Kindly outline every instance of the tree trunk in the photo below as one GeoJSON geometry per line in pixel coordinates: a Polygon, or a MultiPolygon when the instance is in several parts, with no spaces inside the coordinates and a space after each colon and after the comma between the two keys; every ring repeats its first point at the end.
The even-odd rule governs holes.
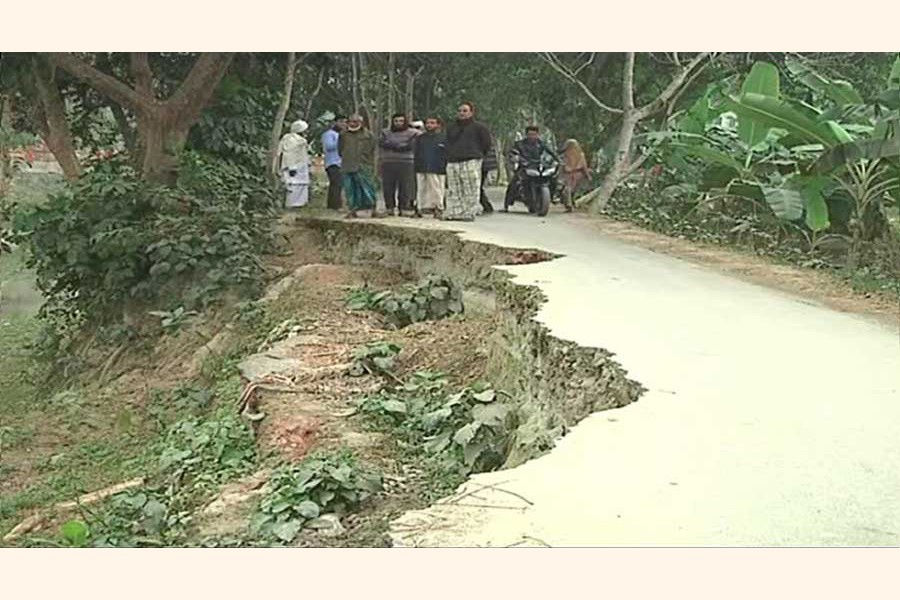
{"type": "MultiPolygon", "coordinates": [[[[63,69],[113,100],[134,112],[138,123],[142,177],[148,181],[170,185],[177,179],[178,155],[185,143],[191,126],[198,120],[203,109],[209,102],[232,60],[235,53],[202,53],[182,83],[167,100],[160,102],[155,96],[147,53],[131,53],[131,68],[135,83],[134,89],[123,82],[97,69],[70,53],[53,53],[48,55],[54,65],[63,69]]],[[[53,118],[48,109],[47,122],[53,118]]]]}
{"type": "MultiPolygon", "coordinates": [[[[0,138],[0,198],[2,198],[8,191],[13,175],[10,154],[10,148],[2,144],[2,138],[0,138]]],[[[11,132],[12,126],[11,103],[7,96],[0,96],[0,136],[2,136],[4,131],[11,132]]]]}
{"type": "Polygon", "coordinates": [[[319,70],[316,87],[314,90],[309,96],[304,116],[304,118],[307,122],[311,122],[311,118],[314,101],[320,93],[324,83],[327,67],[323,66],[319,70]]]}
{"type": "Polygon", "coordinates": [[[413,98],[414,90],[415,76],[410,71],[406,71],[405,101],[405,113],[410,119],[414,119],[414,96],[413,98]]]}
{"type": "Polygon", "coordinates": [[[43,63],[42,59],[36,57],[32,62],[32,72],[40,103],[40,119],[43,139],[53,154],[63,171],[65,177],[70,180],[74,180],[81,176],[82,170],[75,149],[74,141],[66,117],[65,106],[55,80],[55,68],[43,63]]]}
{"type": "Polygon", "coordinates": [[[429,116],[433,110],[433,103],[434,89],[436,85],[437,80],[432,73],[428,79],[428,85],[426,86],[425,109],[425,117],[429,116]]]}
{"type": "Polygon", "coordinates": [[[634,53],[626,53],[626,62],[623,72],[623,79],[622,96],[623,104],[622,123],[619,134],[617,148],[614,160],[610,170],[593,200],[592,211],[597,213],[606,206],[621,181],[628,173],[630,162],[629,156],[635,128],[641,117],[634,104],[634,88],[633,81],[635,57],[634,53]]]}
{"type": "Polygon", "coordinates": [[[109,105],[122,137],[124,145],[127,151],[132,158],[135,165],[139,165],[141,160],[139,154],[139,150],[137,145],[136,132],[129,122],[126,114],[122,106],[115,103],[110,103],[109,105]]]}
{"type": "Polygon", "coordinates": [[[679,63],[679,71],[653,101],[640,107],[635,107],[634,96],[634,75],[635,53],[626,53],[622,91],[623,109],[618,109],[606,105],[585,82],[578,78],[578,71],[565,66],[561,60],[551,53],[545,53],[544,58],[557,71],[570,81],[576,84],[592,101],[598,107],[609,113],[622,115],[622,122],[619,134],[616,155],[610,171],[599,188],[578,199],[577,204],[581,205],[591,201],[594,212],[604,208],[621,182],[636,168],[643,162],[643,158],[632,162],[629,155],[635,129],[639,122],[671,107],[686,87],[692,83],[711,54],[704,52],[696,55],[688,64],[683,66],[679,63]]]}
{"type": "Polygon", "coordinates": [[[364,53],[357,53],[358,65],[358,78],[361,104],[357,106],[358,112],[364,117],[366,126],[372,130],[375,126],[372,119],[371,106],[369,102],[367,64],[364,53]]]}
{"type": "Polygon", "coordinates": [[[288,55],[281,100],[274,119],[268,154],[270,170],[269,168],[270,183],[274,186],[277,181],[277,156],[278,146],[283,129],[286,115],[290,105],[292,94],[296,61],[296,53],[291,51],[288,55]]]}
{"type": "Polygon", "coordinates": [[[498,164],[497,175],[497,185],[503,185],[508,182],[509,176],[508,162],[505,158],[506,154],[503,138],[498,136],[496,140],[497,166],[498,164]]]}
{"type": "Polygon", "coordinates": [[[179,125],[176,119],[177,115],[167,111],[159,111],[153,114],[138,118],[138,137],[141,142],[142,154],[141,172],[144,179],[149,182],[170,186],[174,186],[177,181],[178,173],[178,155],[183,148],[187,138],[190,126],[179,125]]]}
{"type": "Polygon", "coordinates": [[[597,192],[586,195],[579,204],[592,201],[591,208],[593,212],[599,212],[607,205],[618,186],[630,171],[630,150],[637,121],[633,110],[623,115],[622,123],[618,138],[617,150],[611,168],[597,192]]]}
{"type": "Polygon", "coordinates": [[[357,67],[357,53],[351,53],[351,67],[352,83],[353,105],[353,110],[350,112],[357,113],[360,111],[360,94],[359,71],[357,67]]]}
{"type": "Polygon", "coordinates": [[[395,86],[395,60],[394,53],[388,53],[388,78],[387,101],[387,112],[389,116],[391,116],[396,113],[395,86]]]}

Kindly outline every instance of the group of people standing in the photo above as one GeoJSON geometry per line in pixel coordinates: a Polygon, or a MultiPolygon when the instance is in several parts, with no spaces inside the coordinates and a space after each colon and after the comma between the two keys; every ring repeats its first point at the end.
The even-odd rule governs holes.
{"type": "MultiPolygon", "coordinates": [[[[477,215],[494,211],[484,189],[487,174],[498,167],[491,134],[487,126],[477,120],[475,105],[464,101],[458,108],[456,119],[445,129],[440,117],[430,116],[423,122],[410,123],[405,114],[392,115],[390,127],[381,131],[377,137],[365,127],[364,119],[356,113],[348,117],[336,116],[331,127],[321,135],[325,168],[329,181],[327,207],[336,210],[342,210],[342,194],[347,200],[347,218],[356,218],[361,211],[371,211],[371,217],[394,216],[421,217],[425,212],[448,221],[473,221],[477,215]],[[376,198],[376,148],[380,178],[387,214],[378,213],[376,198]]],[[[286,207],[293,208],[305,206],[309,199],[309,147],[304,134],[309,125],[301,120],[293,123],[279,144],[277,166],[287,190],[286,207]]]]}

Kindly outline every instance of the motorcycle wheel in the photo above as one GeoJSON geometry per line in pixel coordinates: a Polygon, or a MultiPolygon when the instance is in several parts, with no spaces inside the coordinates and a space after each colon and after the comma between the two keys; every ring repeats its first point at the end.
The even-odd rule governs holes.
{"type": "Polygon", "coordinates": [[[538,216],[543,217],[547,215],[550,207],[550,189],[546,186],[542,186],[540,189],[540,196],[536,203],[538,204],[536,212],[538,216]]]}
{"type": "Polygon", "coordinates": [[[523,199],[527,207],[530,214],[534,214],[538,209],[539,199],[538,201],[537,192],[533,188],[529,188],[526,193],[523,199]]]}

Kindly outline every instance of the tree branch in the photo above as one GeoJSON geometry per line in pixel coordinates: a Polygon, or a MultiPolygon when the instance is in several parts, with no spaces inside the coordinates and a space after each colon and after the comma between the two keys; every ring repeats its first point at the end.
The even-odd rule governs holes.
{"type": "Polygon", "coordinates": [[[33,55],[31,62],[32,76],[38,97],[39,111],[43,119],[41,129],[45,134],[44,139],[60,165],[67,179],[73,180],[78,178],[81,174],[82,170],[75,151],[75,146],[67,120],[64,102],[55,79],[56,67],[46,61],[39,55],[33,55]]]}
{"type": "Polygon", "coordinates": [[[308,123],[310,121],[313,104],[315,100],[321,91],[324,82],[324,78],[327,70],[327,66],[321,66],[319,70],[316,88],[310,96],[308,100],[305,115],[305,119],[308,123]]]}
{"type": "Polygon", "coordinates": [[[595,105],[602,109],[614,114],[622,114],[623,110],[618,108],[612,107],[606,104],[597,97],[586,84],[577,77],[554,53],[547,52],[543,52],[538,54],[553,68],[571,82],[577,85],[591,100],[595,105]]]}
{"type": "Polygon", "coordinates": [[[148,98],[153,98],[153,77],[149,62],[149,54],[145,52],[132,52],[130,56],[131,71],[135,81],[135,88],[138,93],[148,98]]]}
{"type": "Polygon", "coordinates": [[[710,56],[710,52],[702,52],[693,58],[672,80],[669,84],[659,95],[656,99],[638,109],[641,120],[661,109],[677,94],[684,84],[686,80],[698,66],[710,56]]]}
{"type": "Polygon", "coordinates": [[[165,103],[166,107],[175,112],[177,120],[183,123],[195,120],[214,93],[218,84],[231,62],[235,53],[203,53],[197,60],[186,78],[172,96],[165,103]]]}
{"type": "Polygon", "coordinates": [[[586,61],[573,72],[574,75],[577,75],[583,70],[592,64],[597,54],[592,51],[586,61]]]}
{"type": "Polygon", "coordinates": [[[114,101],[130,108],[136,112],[146,111],[150,109],[149,102],[137,92],[124,83],[86,63],[70,53],[46,53],[50,63],[64,70],[74,77],[89,84],[99,92],[107,96],[114,101]]]}
{"type": "Polygon", "coordinates": [[[634,86],[633,82],[634,76],[635,53],[629,51],[626,55],[626,60],[623,73],[623,105],[626,112],[633,111],[635,107],[634,100],[634,86]]]}

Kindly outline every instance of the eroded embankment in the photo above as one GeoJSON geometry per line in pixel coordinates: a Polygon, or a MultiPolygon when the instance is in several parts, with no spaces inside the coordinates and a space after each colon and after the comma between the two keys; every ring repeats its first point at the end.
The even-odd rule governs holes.
{"type": "Polygon", "coordinates": [[[323,237],[324,252],[332,262],[392,267],[416,278],[435,272],[450,277],[465,288],[470,297],[488,298],[500,315],[500,326],[489,343],[488,370],[495,385],[511,393],[518,405],[519,423],[504,467],[512,468],[549,450],[557,439],[576,423],[593,412],[625,406],[638,399],[644,388],[631,380],[606,350],[581,346],[558,338],[534,318],[546,298],[538,287],[514,283],[512,275],[496,266],[534,263],[559,258],[548,253],[531,249],[511,249],[461,239],[455,232],[392,226],[380,223],[346,222],[328,219],[299,219],[297,225],[318,231],[323,237]]]}

